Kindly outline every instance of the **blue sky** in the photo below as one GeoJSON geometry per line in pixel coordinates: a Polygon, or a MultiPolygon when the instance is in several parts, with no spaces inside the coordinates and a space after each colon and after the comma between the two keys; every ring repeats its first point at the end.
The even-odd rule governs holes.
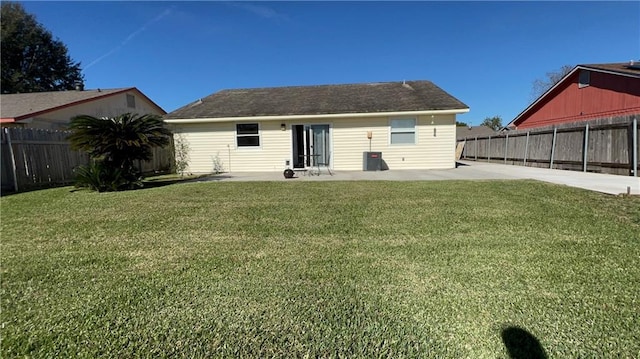
{"type": "Polygon", "coordinates": [[[137,2],[120,1],[116,2],[23,2],[25,9],[67,46],[71,57],[82,64],[86,88],[113,88],[135,86],[169,112],[222,89],[413,80],[430,80],[469,106],[471,111],[457,119],[477,125],[485,118],[499,114],[507,124],[531,102],[532,82],[565,65],[618,62],[640,59],[640,2],[206,2],[137,2]]]}

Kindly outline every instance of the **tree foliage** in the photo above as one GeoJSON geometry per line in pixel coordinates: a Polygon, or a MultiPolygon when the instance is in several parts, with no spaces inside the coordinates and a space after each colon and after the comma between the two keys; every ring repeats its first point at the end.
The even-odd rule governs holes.
{"type": "Polygon", "coordinates": [[[485,118],[481,124],[481,126],[485,126],[497,131],[503,128],[501,116],[497,115],[497,116],[485,118]]]}
{"type": "Polygon", "coordinates": [[[567,65],[563,65],[560,69],[546,73],[545,77],[542,79],[537,79],[533,81],[532,87],[531,100],[534,101],[557,83],[573,69],[573,66],[567,65]]]}
{"type": "Polygon", "coordinates": [[[466,122],[456,121],[456,126],[459,127],[468,127],[468,124],[466,122]]]}
{"type": "Polygon", "coordinates": [[[21,4],[10,2],[1,2],[1,26],[0,36],[1,58],[1,92],[6,93],[17,93],[64,90],[73,89],[76,83],[83,81],[79,62],[73,62],[68,53],[67,47],[58,39],[54,39],[51,33],[38,23],[33,15],[27,13],[21,4]]]}
{"type": "Polygon", "coordinates": [[[154,115],[140,115],[128,113],[116,117],[106,118],[98,118],[86,115],[73,117],[68,128],[73,132],[68,138],[73,149],[87,152],[94,162],[91,166],[81,169],[77,172],[82,176],[78,182],[83,185],[82,179],[88,179],[100,185],[87,185],[99,191],[101,187],[107,190],[132,188],[140,183],[140,177],[135,165],[135,161],[151,159],[153,147],[163,147],[170,143],[171,132],[165,127],[161,117],[154,115]]]}

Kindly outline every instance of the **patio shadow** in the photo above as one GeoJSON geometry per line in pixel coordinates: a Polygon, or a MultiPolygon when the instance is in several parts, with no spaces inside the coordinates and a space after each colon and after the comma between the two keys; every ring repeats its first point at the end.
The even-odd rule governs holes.
{"type": "Polygon", "coordinates": [[[183,183],[194,182],[212,177],[212,175],[198,175],[196,176],[175,177],[161,178],[149,178],[143,180],[143,189],[161,187],[175,184],[179,183],[183,183]]]}
{"type": "Polygon", "coordinates": [[[501,334],[503,342],[509,354],[509,357],[513,359],[548,359],[545,350],[535,336],[534,336],[526,330],[518,327],[508,327],[503,329],[501,334]]]}

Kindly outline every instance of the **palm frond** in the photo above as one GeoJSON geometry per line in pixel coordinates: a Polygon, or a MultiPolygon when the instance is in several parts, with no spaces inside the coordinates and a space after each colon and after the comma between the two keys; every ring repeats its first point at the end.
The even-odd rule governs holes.
{"type": "Polygon", "coordinates": [[[119,168],[128,172],[136,161],[151,159],[153,147],[162,147],[170,144],[171,133],[165,126],[160,116],[148,114],[142,115],[127,113],[115,117],[107,118],[99,118],[87,115],[80,115],[72,118],[69,128],[72,132],[68,139],[73,149],[87,152],[92,159],[102,161],[111,168],[119,168]]]}

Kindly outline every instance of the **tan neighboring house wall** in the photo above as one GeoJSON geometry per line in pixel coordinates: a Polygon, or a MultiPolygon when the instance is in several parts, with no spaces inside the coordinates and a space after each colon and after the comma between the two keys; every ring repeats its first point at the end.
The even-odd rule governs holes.
{"type": "Polygon", "coordinates": [[[197,173],[211,173],[214,169],[214,162],[222,163],[224,172],[281,171],[293,163],[293,148],[292,125],[329,125],[330,167],[335,170],[363,170],[363,152],[369,151],[369,140],[366,133],[372,132],[371,151],[382,152],[382,157],[389,169],[440,169],[455,168],[455,114],[436,114],[415,116],[394,116],[354,118],[288,120],[234,121],[213,123],[171,124],[177,141],[185,141],[189,148],[189,166],[186,172],[197,173]],[[396,118],[417,118],[416,133],[416,144],[395,145],[390,143],[390,120],[396,118]],[[236,123],[259,123],[259,129],[261,146],[252,148],[236,146],[236,123]],[[285,131],[281,130],[281,124],[285,124],[285,131]]]}
{"type": "MultiPolygon", "coordinates": [[[[30,113],[27,105],[24,111],[14,118],[14,122],[7,122],[3,119],[2,126],[59,130],[65,130],[71,118],[80,115],[88,115],[96,117],[112,117],[127,113],[165,115],[165,111],[135,88],[108,93],[115,90],[89,90],[85,91],[95,93],[95,97],[75,100],[71,99],[69,103],[53,103],[50,107],[42,109],[34,107],[34,112],[30,113]]],[[[2,102],[12,101],[12,95],[2,95],[2,102]]],[[[18,96],[40,95],[36,93],[32,94],[21,94],[18,96]]],[[[67,91],[71,92],[78,92],[78,96],[85,95],[80,91],[67,91]]]]}
{"type": "Polygon", "coordinates": [[[89,115],[96,117],[114,117],[126,113],[150,114],[163,115],[157,108],[141,97],[134,93],[124,93],[96,100],[89,103],[85,103],[50,112],[40,116],[36,116],[30,119],[30,123],[24,120],[25,127],[54,129],[65,129],[71,118],[80,114],[89,115]],[[127,95],[134,96],[135,107],[131,107],[127,106],[127,95]]]}

